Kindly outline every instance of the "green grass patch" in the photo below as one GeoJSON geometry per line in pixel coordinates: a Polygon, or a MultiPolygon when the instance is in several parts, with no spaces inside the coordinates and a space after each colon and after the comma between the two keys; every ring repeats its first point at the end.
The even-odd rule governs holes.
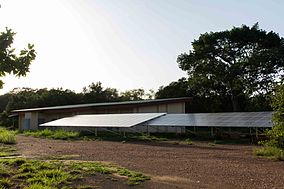
{"type": "Polygon", "coordinates": [[[66,155],[50,155],[42,156],[38,159],[47,160],[47,159],[50,160],[67,160],[77,158],[81,156],[78,154],[68,154],[66,155]]]}
{"type": "Polygon", "coordinates": [[[30,131],[23,131],[23,134],[27,136],[30,136],[42,138],[54,139],[63,140],[72,140],[81,139],[80,134],[79,132],[71,131],[66,131],[62,129],[55,130],[45,129],[44,130],[30,131]]]}
{"type": "Polygon", "coordinates": [[[11,146],[6,146],[0,145],[0,157],[5,157],[14,156],[21,155],[17,153],[15,148],[9,147],[11,146]]]}
{"type": "Polygon", "coordinates": [[[117,175],[124,176],[127,180],[128,185],[137,185],[146,180],[150,180],[150,177],[138,172],[128,170],[128,169],[111,164],[107,163],[97,162],[88,162],[66,161],[50,161],[32,160],[21,158],[0,159],[0,188],[21,188],[32,189],[37,188],[41,189],[56,188],[75,188],[80,186],[80,180],[85,177],[87,177],[98,174],[117,175]]]}
{"type": "Polygon", "coordinates": [[[11,131],[4,128],[0,128],[0,143],[7,144],[15,144],[16,142],[16,131],[11,131]]]}
{"type": "Polygon", "coordinates": [[[73,131],[68,131],[61,129],[56,130],[44,129],[45,130],[29,131],[24,131],[21,133],[27,136],[31,136],[41,138],[55,139],[62,140],[101,140],[122,141],[163,141],[167,140],[167,138],[159,136],[143,134],[138,134],[126,133],[125,137],[121,132],[121,134],[107,133],[101,133],[97,136],[96,137],[94,133],[81,132],[73,131]]]}
{"type": "Polygon", "coordinates": [[[131,171],[125,168],[111,164],[104,163],[100,162],[76,162],[71,165],[73,167],[73,171],[83,172],[89,174],[99,173],[104,174],[114,174],[127,177],[127,183],[130,185],[137,185],[142,183],[140,182],[143,182],[147,180],[150,180],[150,177],[143,174],[139,172],[131,171]]]}
{"type": "Polygon", "coordinates": [[[0,178],[0,189],[1,187],[4,188],[9,188],[11,186],[11,182],[9,178],[0,178]]]}
{"type": "Polygon", "coordinates": [[[283,161],[284,161],[284,150],[282,149],[280,149],[275,147],[271,147],[267,146],[269,147],[265,147],[257,149],[254,150],[254,155],[264,157],[277,159],[283,161]]]}

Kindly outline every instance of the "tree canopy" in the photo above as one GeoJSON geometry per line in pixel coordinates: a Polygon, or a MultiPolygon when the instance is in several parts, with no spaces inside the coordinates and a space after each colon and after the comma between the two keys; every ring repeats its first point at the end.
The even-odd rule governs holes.
{"type": "Polygon", "coordinates": [[[184,78],[179,79],[178,81],[174,81],[169,84],[170,85],[165,86],[161,86],[156,93],[155,96],[158,99],[166,98],[170,98],[183,97],[192,96],[192,93],[189,92],[189,88],[187,79],[183,77],[184,78]]]}
{"type": "MultiPolygon", "coordinates": [[[[19,77],[21,76],[25,76],[28,71],[29,73],[29,67],[31,63],[35,58],[36,57],[36,53],[34,49],[34,45],[30,44],[29,43],[27,49],[24,49],[20,51],[19,55],[15,55],[15,49],[10,46],[13,44],[15,33],[10,29],[6,28],[6,31],[0,33],[0,78],[5,76],[7,74],[11,74],[15,75],[19,77]]],[[[0,88],[4,87],[3,86],[3,82],[4,81],[0,80],[0,88]]]]}
{"type": "Polygon", "coordinates": [[[201,34],[200,37],[192,42],[192,49],[188,53],[184,53],[178,56],[177,61],[180,68],[188,73],[189,77],[189,82],[195,86],[199,86],[199,92],[209,96],[219,95],[217,96],[229,96],[231,101],[232,105],[234,111],[242,111],[241,102],[244,97],[267,93],[271,92],[273,88],[279,81],[283,82],[284,68],[284,39],[274,32],[269,32],[259,29],[258,23],[250,27],[243,25],[240,27],[234,27],[233,29],[219,32],[213,32],[201,34]]]}
{"type": "Polygon", "coordinates": [[[283,150],[284,148],[284,85],[279,85],[281,86],[277,86],[273,99],[272,103],[274,112],[273,117],[274,127],[270,130],[267,131],[267,136],[270,139],[264,142],[265,145],[279,148],[283,150]]]}

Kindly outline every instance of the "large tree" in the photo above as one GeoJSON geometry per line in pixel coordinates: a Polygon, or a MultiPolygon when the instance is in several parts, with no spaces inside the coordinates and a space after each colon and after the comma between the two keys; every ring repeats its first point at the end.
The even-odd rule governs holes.
{"type": "MultiPolygon", "coordinates": [[[[19,55],[15,55],[15,49],[10,46],[13,44],[15,33],[10,29],[6,28],[6,31],[0,33],[0,78],[5,76],[7,74],[13,74],[19,77],[21,76],[25,76],[28,71],[29,73],[29,67],[32,61],[35,59],[36,55],[34,48],[34,45],[28,44],[28,45],[27,49],[24,49],[20,51],[19,55]]],[[[4,87],[3,86],[3,82],[4,81],[0,80],[0,88],[4,87]]]]}
{"type": "Polygon", "coordinates": [[[95,82],[97,83],[92,82],[88,87],[84,87],[83,90],[83,99],[84,103],[92,103],[109,102],[118,101],[118,93],[117,89],[113,88],[105,88],[103,87],[101,82],[95,82]]]}
{"type": "Polygon", "coordinates": [[[165,86],[161,86],[156,93],[155,96],[156,99],[169,98],[183,97],[192,96],[192,93],[189,92],[189,87],[187,79],[183,77],[184,78],[179,79],[178,81],[174,81],[169,84],[170,85],[165,86]]]}
{"type": "Polygon", "coordinates": [[[181,69],[187,71],[189,76],[189,81],[196,86],[200,86],[200,90],[205,92],[209,95],[219,95],[230,96],[232,105],[234,111],[241,111],[240,101],[246,97],[250,97],[257,94],[270,92],[275,84],[283,79],[284,55],[284,39],[274,32],[269,32],[259,29],[258,24],[256,24],[251,27],[244,25],[240,27],[234,27],[233,29],[219,32],[213,32],[201,34],[200,37],[192,42],[192,48],[189,52],[179,55],[177,61],[181,69]]]}

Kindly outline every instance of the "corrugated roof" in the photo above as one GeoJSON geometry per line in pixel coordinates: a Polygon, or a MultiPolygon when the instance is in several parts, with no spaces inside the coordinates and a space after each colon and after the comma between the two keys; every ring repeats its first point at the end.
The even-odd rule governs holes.
{"type": "Polygon", "coordinates": [[[78,115],[70,117],[60,119],[42,124],[39,126],[56,127],[116,127],[120,128],[125,127],[131,127],[151,120],[161,116],[165,115],[165,113],[138,113],[140,114],[134,113],[136,114],[106,114],[84,115],[78,115]]]}
{"type": "Polygon", "coordinates": [[[132,101],[116,102],[96,103],[83,104],[71,105],[55,106],[51,107],[33,108],[25,109],[13,110],[12,113],[26,112],[35,111],[40,111],[55,110],[72,109],[83,108],[98,107],[117,106],[137,105],[162,103],[168,103],[183,102],[187,102],[192,100],[192,98],[190,97],[183,97],[181,98],[174,98],[162,99],[146,100],[132,101]]]}
{"type": "Polygon", "coordinates": [[[181,114],[168,114],[164,116],[154,119],[147,123],[147,125],[154,126],[181,126],[194,127],[192,126],[201,127],[254,127],[269,128],[273,126],[272,120],[272,116],[273,112],[231,112],[229,113],[203,113],[181,114]]]}

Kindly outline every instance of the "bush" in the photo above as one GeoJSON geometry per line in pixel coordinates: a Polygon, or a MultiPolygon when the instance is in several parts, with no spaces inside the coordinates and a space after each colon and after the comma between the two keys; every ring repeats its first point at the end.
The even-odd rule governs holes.
{"type": "Polygon", "coordinates": [[[277,87],[275,95],[273,99],[272,105],[274,110],[273,119],[274,125],[272,129],[267,131],[266,133],[269,139],[265,141],[262,141],[259,143],[265,146],[264,148],[257,149],[254,151],[255,155],[276,158],[276,159],[284,161],[284,85],[282,85],[277,87]]]}
{"type": "Polygon", "coordinates": [[[281,149],[274,147],[265,147],[263,148],[255,149],[254,152],[254,154],[258,156],[262,156],[272,158],[276,158],[276,159],[284,161],[284,151],[281,149]]]}
{"type": "Polygon", "coordinates": [[[10,131],[6,129],[2,128],[0,128],[0,143],[9,144],[15,144],[16,142],[16,132],[14,131],[10,131]]]}
{"type": "Polygon", "coordinates": [[[266,146],[269,146],[278,148],[283,149],[284,149],[284,85],[282,85],[277,87],[275,95],[273,98],[272,107],[273,105],[274,112],[273,119],[274,125],[272,129],[266,132],[267,136],[268,136],[269,140],[261,142],[266,146]]]}

